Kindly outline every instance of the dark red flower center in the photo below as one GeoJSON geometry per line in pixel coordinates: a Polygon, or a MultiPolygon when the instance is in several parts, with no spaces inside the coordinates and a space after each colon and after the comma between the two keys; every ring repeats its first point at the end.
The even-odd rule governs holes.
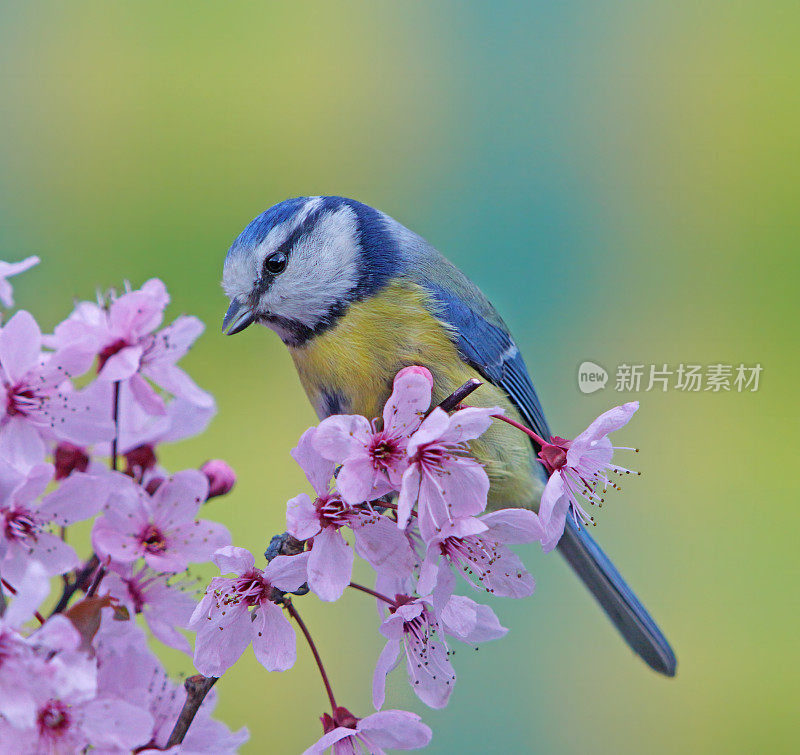
{"type": "Polygon", "coordinates": [[[391,466],[402,457],[403,451],[397,439],[382,431],[372,436],[368,451],[373,467],[377,470],[385,470],[391,466]]]}
{"type": "Polygon", "coordinates": [[[7,396],[6,410],[9,416],[26,416],[31,410],[36,408],[39,403],[33,390],[21,384],[15,387],[7,386],[7,396]]]}
{"type": "Polygon", "coordinates": [[[272,586],[265,578],[261,571],[254,568],[236,578],[233,589],[239,600],[250,606],[258,605],[269,599],[272,594],[272,586]]]}
{"type": "Polygon", "coordinates": [[[324,495],[318,497],[315,501],[315,507],[322,527],[326,526],[341,527],[348,524],[351,511],[350,507],[346,504],[337,495],[324,495]]]}
{"type": "Polygon", "coordinates": [[[16,510],[7,513],[5,519],[5,535],[6,539],[14,541],[26,541],[31,540],[35,541],[38,529],[35,521],[31,514],[24,510],[16,510]]]}
{"type": "Polygon", "coordinates": [[[118,353],[123,349],[130,345],[123,339],[118,339],[101,350],[98,356],[98,372],[100,372],[103,368],[108,359],[118,353]]]}
{"type": "Polygon", "coordinates": [[[556,436],[552,436],[551,443],[545,443],[542,447],[538,455],[541,460],[550,474],[564,467],[567,462],[567,453],[571,441],[556,436]]]}
{"type": "Polygon", "coordinates": [[[67,707],[60,701],[50,699],[40,710],[38,716],[38,726],[40,735],[52,738],[61,734],[69,728],[70,724],[70,717],[67,707]]]}
{"type": "Polygon", "coordinates": [[[139,539],[146,552],[152,554],[162,554],[167,548],[167,543],[166,538],[160,529],[153,524],[149,524],[141,533],[139,539]]]}

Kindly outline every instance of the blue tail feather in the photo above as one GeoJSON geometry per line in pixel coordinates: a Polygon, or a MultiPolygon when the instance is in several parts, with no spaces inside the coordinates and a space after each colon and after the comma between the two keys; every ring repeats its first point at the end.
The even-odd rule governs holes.
{"type": "Polygon", "coordinates": [[[645,608],[638,599],[609,559],[585,529],[576,524],[568,515],[565,531],[558,545],[558,549],[594,596],[633,650],[654,670],[671,677],[676,673],[677,661],[674,653],[668,642],[645,608]]]}

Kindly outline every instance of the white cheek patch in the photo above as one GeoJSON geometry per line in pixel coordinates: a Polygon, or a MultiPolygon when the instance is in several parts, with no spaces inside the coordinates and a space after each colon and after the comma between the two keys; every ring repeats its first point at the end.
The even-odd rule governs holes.
{"type": "Polygon", "coordinates": [[[358,284],[361,256],[358,234],[357,218],[353,210],[345,205],[336,211],[321,217],[310,231],[297,242],[290,252],[288,265],[283,273],[277,277],[261,300],[261,307],[281,317],[299,322],[312,329],[326,319],[332,310],[343,301],[347,301],[358,284]]]}

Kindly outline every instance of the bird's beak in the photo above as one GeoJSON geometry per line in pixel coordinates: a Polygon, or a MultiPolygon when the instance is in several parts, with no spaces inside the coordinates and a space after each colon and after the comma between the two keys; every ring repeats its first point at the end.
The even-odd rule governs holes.
{"type": "Polygon", "coordinates": [[[227,331],[227,335],[233,335],[242,331],[254,322],[256,315],[251,307],[233,298],[223,320],[222,329],[223,334],[227,331]]]}

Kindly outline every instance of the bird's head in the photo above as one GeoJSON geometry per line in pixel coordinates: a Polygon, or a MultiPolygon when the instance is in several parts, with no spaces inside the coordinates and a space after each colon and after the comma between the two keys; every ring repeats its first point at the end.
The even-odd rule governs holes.
{"type": "Polygon", "coordinates": [[[388,217],[361,203],[339,197],[304,197],[284,201],[270,208],[253,220],[232,244],[225,259],[222,286],[231,302],[223,321],[223,330],[230,335],[240,332],[255,321],[274,329],[287,344],[298,345],[335,322],[353,301],[369,295],[386,283],[395,271],[398,260],[388,217]]]}

